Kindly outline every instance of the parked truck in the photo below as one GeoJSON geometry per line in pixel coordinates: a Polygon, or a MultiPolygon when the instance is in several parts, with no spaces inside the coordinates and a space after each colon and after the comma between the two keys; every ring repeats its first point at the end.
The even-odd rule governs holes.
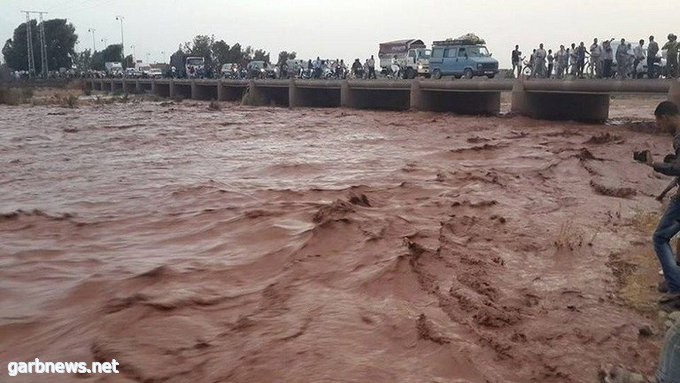
{"type": "Polygon", "coordinates": [[[105,65],[105,69],[107,76],[112,77],[118,77],[122,76],[123,72],[123,68],[121,63],[119,62],[106,62],[105,65]]]}
{"type": "Polygon", "coordinates": [[[379,53],[378,55],[380,67],[384,70],[389,70],[395,58],[405,78],[413,79],[417,76],[430,77],[429,65],[430,51],[422,40],[416,39],[407,39],[381,43],[379,46],[379,53]]]}
{"type": "Polygon", "coordinates": [[[205,76],[205,57],[187,57],[185,61],[185,71],[187,78],[201,78],[205,76]]]}

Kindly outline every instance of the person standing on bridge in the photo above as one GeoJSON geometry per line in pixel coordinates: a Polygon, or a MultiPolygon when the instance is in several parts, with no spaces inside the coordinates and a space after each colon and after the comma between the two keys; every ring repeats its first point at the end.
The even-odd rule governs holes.
{"type": "Polygon", "coordinates": [[[545,69],[546,52],[544,49],[544,43],[539,43],[539,49],[537,49],[534,55],[534,66],[532,76],[535,77],[544,77],[545,69]]]}
{"type": "Polygon", "coordinates": [[[322,71],[322,63],[319,56],[317,56],[317,57],[313,64],[314,71],[313,78],[318,79],[321,77],[322,71]]]}
{"type": "Polygon", "coordinates": [[[546,78],[552,78],[552,74],[554,65],[554,57],[551,50],[549,48],[547,58],[548,66],[546,78]]]}
{"type": "Polygon", "coordinates": [[[514,76],[516,70],[516,74],[517,72],[516,78],[520,78],[522,67],[521,57],[522,53],[519,49],[519,45],[516,45],[514,51],[513,49],[511,58],[512,66],[512,72],[514,76]]]}
{"type": "Polygon", "coordinates": [[[649,44],[647,50],[647,66],[648,64],[647,70],[648,78],[652,79],[657,77],[655,65],[656,61],[656,57],[659,50],[659,44],[655,41],[654,36],[649,36],[649,44]]]}
{"type": "Polygon", "coordinates": [[[576,76],[577,72],[578,56],[577,48],[575,43],[572,43],[571,45],[569,59],[569,74],[573,76],[576,76]]]}
{"type": "Polygon", "coordinates": [[[643,73],[641,67],[638,71],[638,67],[645,59],[644,39],[639,40],[639,45],[634,48],[634,74],[635,78],[642,77],[643,73]]]}
{"type": "Polygon", "coordinates": [[[602,56],[603,60],[603,78],[612,78],[612,66],[614,57],[614,53],[611,44],[611,40],[603,42],[603,52],[602,56]]]}
{"type": "Polygon", "coordinates": [[[375,66],[375,60],[373,55],[371,55],[367,62],[368,68],[368,79],[376,79],[375,66]]]}
{"type": "Polygon", "coordinates": [[[678,65],[678,54],[679,48],[677,40],[677,36],[672,33],[668,35],[668,42],[664,45],[662,49],[667,50],[667,70],[669,78],[677,78],[679,74],[678,65]]]}
{"type": "Polygon", "coordinates": [[[627,51],[627,45],[625,39],[622,38],[617,48],[616,52],[617,70],[616,74],[618,78],[623,79],[626,77],[626,64],[628,56],[627,51]]]}
{"type": "Polygon", "coordinates": [[[579,46],[576,48],[577,64],[576,62],[577,69],[576,67],[577,75],[579,78],[583,78],[584,76],[585,61],[587,53],[586,46],[585,48],[584,42],[580,42],[579,46]]]}
{"type": "Polygon", "coordinates": [[[593,43],[590,47],[590,51],[591,65],[596,78],[602,78],[602,48],[598,42],[598,38],[594,38],[593,43]]]}
{"type": "Polygon", "coordinates": [[[565,49],[564,45],[560,45],[560,49],[555,53],[557,63],[556,68],[556,78],[561,79],[564,77],[565,70],[567,66],[568,60],[568,53],[565,49]]]}

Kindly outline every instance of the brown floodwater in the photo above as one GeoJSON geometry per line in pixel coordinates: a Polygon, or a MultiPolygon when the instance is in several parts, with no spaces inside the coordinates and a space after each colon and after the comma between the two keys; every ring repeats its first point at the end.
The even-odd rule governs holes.
{"type": "MultiPolygon", "coordinates": [[[[23,375],[9,380],[20,382],[523,382],[595,382],[600,364],[618,364],[648,374],[654,369],[662,334],[640,338],[639,326],[657,326],[655,310],[630,307],[621,293],[632,263],[625,261],[646,251],[651,259],[650,233],[635,225],[642,211],[656,213],[662,208],[652,197],[669,181],[632,162],[632,151],[650,147],[657,155],[671,150],[668,136],[650,134],[652,109],[659,99],[617,98],[609,125],[543,122],[519,117],[467,117],[443,114],[320,109],[251,108],[229,103],[212,112],[204,102],[163,103],[147,101],[103,105],[85,104],[76,109],[47,106],[0,106],[0,210],[0,374],[6,374],[7,361],[119,361],[121,375],[23,375]]],[[[652,296],[653,284],[633,287],[652,296]]]]}

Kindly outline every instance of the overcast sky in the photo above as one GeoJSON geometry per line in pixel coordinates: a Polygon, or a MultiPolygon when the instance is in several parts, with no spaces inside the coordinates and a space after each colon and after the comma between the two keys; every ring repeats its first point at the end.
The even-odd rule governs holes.
{"type": "Polygon", "coordinates": [[[429,46],[432,41],[474,32],[486,40],[488,48],[504,67],[510,66],[509,54],[517,42],[525,53],[542,42],[553,49],[561,43],[590,42],[593,37],[638,39],[654,34],[661,43],[669,32],[680,34],[680,0],[637,1],[627,0],[572,1],[526,0],[414,0],[410,1],[396,0],[189,0],[0,0],[0,37],[3,42],[12,37],[13,31],[26,17],[20,10],[48,11],[46,18],[65,18],[75,25],[79,39],[78,50],[92,48],[93,42],[89,29],[94,27],[96,48],[103,49],[102,39],[107,39],[109,44],[121,42],[120,23],[114,19],[116,15],[124,15],[125,54],[132,52],[133,44],[137,59],[160,60],[162,50],[169,56],[183,42],[191,40],[197,34],[214,35],[217,40],[223,39],[230,45],[236,42],[270,51],[273,59],[281,50],[296,51],[299,58],[343,58],[347,61],[376,54],[380,42],[408,38],[420,38],[429,46]]]}

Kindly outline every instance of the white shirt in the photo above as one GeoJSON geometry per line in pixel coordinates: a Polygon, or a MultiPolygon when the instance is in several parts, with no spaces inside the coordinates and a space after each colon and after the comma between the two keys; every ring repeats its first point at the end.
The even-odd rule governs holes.
{"type": "Polygon", "coordinates": [[[593,43],[590,48],[590,52],[591,56],[596,57],[597,57],[601,56],[602,50],[601,46],[597,44],[593,43]]]}
{"type": "Polygon", "coordinates": [[[639,60],[643,60],[645,57],[645,51],[643,46],[641,45],[639,45],[634,48],[634,56],[639,60]]]}

